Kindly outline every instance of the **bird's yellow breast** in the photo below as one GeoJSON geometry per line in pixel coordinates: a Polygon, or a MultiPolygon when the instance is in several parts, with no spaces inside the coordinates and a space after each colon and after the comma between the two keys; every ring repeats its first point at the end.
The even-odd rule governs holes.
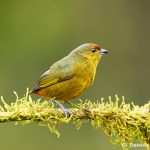
{"type": "Polygon", "coordinates": [[[55,98],[60,101],[65,101],[73,99],[77,97],[83,93],[83,91],[89,87],[93,82],[95,77],[96,69],[96,65],[93,65],[87,58],[86,60],[82,60],[78,61],[77,62],[73,69],[74,69],[74,76],[69,80],[64,81],[50,86],[40,91],[42,96],[43,95],[44,95],[50,98],[55,98]]]}

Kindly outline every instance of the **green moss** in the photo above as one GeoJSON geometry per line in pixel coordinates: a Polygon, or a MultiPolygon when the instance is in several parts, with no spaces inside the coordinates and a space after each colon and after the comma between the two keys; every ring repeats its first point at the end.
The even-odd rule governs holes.
{"type": "Polygon", "coordinates": [[[90,122],[92,126],[96,129],[100,129],[104,131],[109,137],[111,142],[117,144],[121,144],[126,142],[130,143],[131,142],[139,141],[142,143],[146,142],[150,144],[150,101],[142,107],[132,104],[126,104],[123,96],[120,100],[116,94],[114,101],[110,96],[107,100],[102,99],[96,102],[92,102],[88,100],[84,101],[80,100],[78,104],[70,108],[69,109],[71,115],[69,117],[65,117],[61,109],[57,108],[54,104],[52,100],[46,101],[48,100],[43,100],[37,99],[39,100],[34,101],[27,91],[26,96],[20,99],[19,98],[15,91],[16,99],[15,103],[7,104],[1,96],[0,115],[0,123],[5,122],[15,121],[15,122],[24,124],[33,122],[33,121],[48,127],[52,133],[55,133],[59,138],[60,134],[56,127],[63,123],[71,123],[75,124],[76,128],[79,129],[83,123],[90,122]]]}

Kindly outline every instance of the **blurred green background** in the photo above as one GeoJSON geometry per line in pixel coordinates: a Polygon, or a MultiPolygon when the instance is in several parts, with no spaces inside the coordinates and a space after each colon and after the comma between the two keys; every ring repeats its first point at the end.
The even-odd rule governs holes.
{"type": "MultiPolygon", "coordinates": [[[[97,100],[103,97],[107,99],[108,95],[114,97],[115,93],[120,96],[124,95],[127,103],[133,101],[135,104],[142,105],[150,99],[150,71],[149,67],[150,61],[150,8],[150,0],[143,0],[75,0],[58,1],[46,0],[41,1],[33,0],[20,1],[18,0],[9,1],[0,0],[0,70],[0,95],[3,95],[6,101],[10,103],[14,101],[15,97],[13,93],[15,89],[21,98],[25,92],[27,87],[32,88],[36,83],[42,73],[48,69],[51,64],[65,56],[73,49],[82,43],[91,42],[98,43],[104,48],[110,51],[109,55],[105,56],[98,67],[97,72],[96,79],[93,86],[87,90],[84,94],[79,97],[82,99],[88,99],[97,100]]],[[[64,125],[60,127],[61,136],[58,140],[55,135],[49,133],[47,127],[39,127],[34,124],[25,126],[19,125],[15,126],[13,123],[0,124],[0,148],[3,150],[48,150],[52,149],[57,150],[66,150],[70,149],[75,150],[94,150],[121,149],[119,145],[111,145],[107,137],[103,132],[92,129],[90,125],[86,123],[78,132],[73,125],[64,125]]]]}

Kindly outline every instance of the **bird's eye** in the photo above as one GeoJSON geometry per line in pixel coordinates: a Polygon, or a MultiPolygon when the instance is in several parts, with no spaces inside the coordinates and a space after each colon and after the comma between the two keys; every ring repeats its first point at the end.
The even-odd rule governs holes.
{"type": "Polygon", "coordinates": [[[96,52],[96,48],[92,48],[92,52],[96,52]]]}

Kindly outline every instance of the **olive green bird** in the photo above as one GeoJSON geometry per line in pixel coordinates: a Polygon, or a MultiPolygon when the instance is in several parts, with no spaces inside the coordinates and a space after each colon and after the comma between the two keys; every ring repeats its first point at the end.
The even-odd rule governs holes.
{"type": "Polygon", "coordinates": [[[43,96],[50,99],[55,98],[55,102],[62,108],[66,116],[68,112],[61,103],[68,101],[77,97],[83,93],[87,88],[91,86],[94,80],[97,66],[102,56],[103,55],[108,53],[108,51],[104,49],[103,49],[97,44],[90,43],[86,43],[81,45],[75,49],[65,57],[53,64],[48,71],[45,72],[41,77],[39,81],[37,86],[33,88],[31,92],[36,94],[40,96],[43,96]]]}

